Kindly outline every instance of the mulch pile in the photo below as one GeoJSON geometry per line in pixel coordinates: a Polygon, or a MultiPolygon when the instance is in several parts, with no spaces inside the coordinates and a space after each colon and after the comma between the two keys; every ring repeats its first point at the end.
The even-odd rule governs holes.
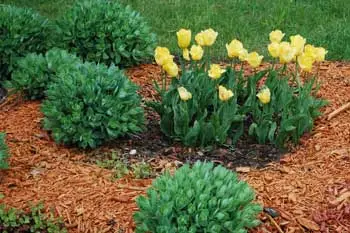
{"type": "MultiPolygon", "coordinates": [[[[0,130],[7,133],[7,142],[11,151],[10,170],[0,172],[0,192],[6,196],[0,201],[17,208],[26,208],[29,202],[43,201],[48,212],[52,211],[63,218],[70,232],[100,232],[133,232],[134,226],[132,219],[133,212],[136,210],[135,199],[138,195],[143,194],[152,181],[149,179],[139,180],[126,177],[113,182],[110,171],[86,162],[86,157],[90,152],[60,146],[55,144],[46,132],[41,129],[41,121],[43,116],[40,112],[40,102],[27,102],[19,101],[15,98],[9,98],[7,102],[0,105],[0,130]]],[[[350,101],[350,64],[336,62],[322,64],[319,71],[322,83],[320,95],[330,101],[329,105],[323,109],[324,115],[318,120],[312,133],[304,136],[300,145],[282,158],[280,162],[275,162],[262,169],[240,168],[240,176],[256,189],[258,202],[277,211],[280,216],[273,218],[266,214],[260,216],[263,224],[251,232],[277,232],[281,233],[304,232],[350,232],[350,110],[345,110],[328,121],[327,115],[350,101]]],[[[160,79],[160,69],[153,65],[144,65],[127,71],[132,80],[141,86],[140,93],[147,99],[158,97],[153,88],[153,79],[160,79]]]]}

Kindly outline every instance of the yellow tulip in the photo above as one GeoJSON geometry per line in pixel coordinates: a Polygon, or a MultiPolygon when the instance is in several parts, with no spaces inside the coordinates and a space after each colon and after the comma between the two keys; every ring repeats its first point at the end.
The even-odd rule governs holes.
{"type": "Polygon", "coordinates": [[[262,104],[268,104],[270,101],[271,97],[271,93],[269,88],[267,87],[263,88],[262,91],[261,89],[257,95],[256,95],[262,104]]]}
{"type": "Polygon", "coordinates": [[[186,101],[192,98],[192,94],[184,87],[181,87],[177,88],[177,89],[181,100],[186,101]]]}
{"type": "Polygon", "coordinates": [[[280,49],[280,44],[276,42],[273,42],[268,45],[268,50],[271,56],[275,58],[279,57],[280,49]]]}
{"type": "Polygon", "coordinates": [[[190,53],[193,60],[197,61],[202,59],[204,51],[203,50],[201,46],[199,45],[192,45],[191,50],[190,48],[190,53]]]}
{"type": "Polygon", "coordinates": [[[218,32],[216,32],[212,29],[210,28],[204,31],[204,38],[205,46],[212,46],[215,42],[218,35],[218,32]]]}
{"type": "Polygon", "coordinates": [[[311,57],[315,60],[316,60],[316,49],[313,45],[307,44],[306,46],[305,44],[304,50],[304,54],[306,54],[311,57]]]}
{"type": "Polygon", "coordinates": [[[298,56],[298,59],[297,60],[299,65],[301,69],[307,72],[311,72],[312,71],[313,61],[314,63],[314,58],[311,56],[307,54],[303,53],[302,55],[298,56]]]}
{"type": "Polygon", "coordinates": [[[279,30],[274,30],[276,31],[272,31],[269,35],[269,38],[272,43],[280,43],[283,38],[285,34],[281,32],[283,31],[279,30]]]}
{"type": "Polygon", "coordinates": [[[233,92],[230,90],[221,85],[220,85],[218,89],[219,89],[219,99],[222,101],[227,101],[233,97],[233,92]]]}
{"type": "Polygon", "coordinates": [[[317,47],[315,50],[316,57],[316,61],[320,62],[325,60],[325,57],[328,52],[327,50],[326,50],[322,47],[317,47]]]}
{"type": "Polygon", "coordinates": [[[296,36],[292,36],[290,37],[291,43],[291,45],[294,49],[295,47],[295,55],[298,56],[302,54],[303,52],[306,41],[307,40],[303,38],[303,37],[299,35],[294,35],[296,36]]]}
{"type": "Polygon", "coordinates": [[[230,44],[226,44],[227,54],[228,52],[228,57],[232,58],[237,57],[239,57],[240,53],[243,48],[243,45],[239,40],[235,39],[231,41],[230,44]]]}
{"type": "Polygon", "coordinates": [[[198,45],[199,44],[201,46],[212,46],[215,42],[218,35],[219,34],[212,29],[210,27],[208,30],[202,31],[195,36],[195,39],[198,45]]]}
{"type": "Polygon", "coordinates": [[[163,47],[157,47],[155,50],[155,54],[154,56],[157,64],[161,66],[165,64],[173,61],[173,57],[168,49],[169,48],[163,47]]]}
{"type": "Polygon", "coordinates": [[[246,60],[249,64],[251,66],[254,68],[258,67],[258,65],[259,67],[262,61],[263,57],[264,56],[260,56],[257,52],[252,52],[248,54],[246,60]]]}
{"type": "Polygon", "coordinates": [[[177,77],[179,70],[177,64],[173,62],[170,62],[166,63],[164,66],[163,64],[163,68],[170,77],[177,77]]]}
{"type": "Polygon", "coordinates": [[[239,60],[242,61],[246,61],[248,54],[248,50],[243,48],[239,53],[239,60]]]}
{"type": "Polygon", "coordinates": [[[201,46],[205,46],[204,36],[204,32],[203,31],[199,32],[195,37],[195,40],[197,44],[201,46]]]}
{"type": "Polygon", "coordinates": [[[188,61],[190,61],[190,56],[189,51],[186,47],[186,49],[183,49],[183,58],[188,61]]]}
{"type": "Polygon", "coordinates": [[[209,77],[210,77],[215,80],[215,79],[219,79],[224,72],[226,71],[225,69],[221,69],[221,67],[217,64],[211,64],[210,66],[210,70],[208,71],[209,77]]]}
{"type": "Polygon", "coordinates": [[[191,30],[181,29],[175,34],[177,34],[178,44],[179,47],[183,49],[188,48],[190,44],[191,40],[191,30]]]}
{"type": "Polygon", "coordinates": [[[281,42],[280,45],[279,53],[280,63],[285,64],[291,62],[295,56],[295,48],[293,48],[289,42],[281,42]]]}

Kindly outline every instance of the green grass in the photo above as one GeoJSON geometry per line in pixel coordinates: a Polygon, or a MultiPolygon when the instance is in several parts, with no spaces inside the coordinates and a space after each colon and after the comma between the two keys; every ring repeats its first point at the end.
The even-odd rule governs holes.
{"type": "MultiPolygon", "coordinates": [[[[329,50],[328,59],[337,60],[350,60],[350,1],[344,0],[219,0],[120,0],[124,3],[129,4],[143,15],[158,35],[160,45],[170,47],[171,51],[176,51],[176,31],[180,28],[191,28],[194,34],[203,29],[210,27],[219,32],[218,41],[213,48],[213,53],[218,59],[226,56],[225,44],[236,38],[240,39],[248,50],[255,50],[267,56],[266,49],[269,32],[274,29],[280,29],[286,33],[287,38],[294,34],[300,34],[308,39],[308,42],[318,46],[322,46],[329,50]]],[[[0,3],[12,3],[17,5],[35,8],[48,17],[53,18],[64,12],[65,8],[70,6],[75,0],[0,0],[0,3]]]]}

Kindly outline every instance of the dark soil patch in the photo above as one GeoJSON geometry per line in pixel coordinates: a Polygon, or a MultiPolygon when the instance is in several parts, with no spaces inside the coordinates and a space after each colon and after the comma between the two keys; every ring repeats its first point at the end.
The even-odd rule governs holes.
{"type": "Polygon", "coordinates": [[[169,160],[177,161],[181,163],[193,163],[198,160],[205,161],[213,161],[214,163],[221,164],[228,168],[233,169],[237,167],[249,167],[260,168],[266,166],[269,162],[277,161],[288,151],[279,149],[272,145],[263,145],[257,144],[246,136],[243,136],[236,145],[226,145],[208,148],[195,148],[185,147],[179,142],[174,142],[165,137],[160,130],[159,123],[159,116],[150,109],[146,109],[148,122],[146,130],[142,133],[137,135],[133,135],[129,138],[112,142],[100,149],[94,150],[89,153],[88,161],[93,162],[100,160],[109,159],[112,151],[117,152],[121,159],[125,161],[132,161],[136,162],[140,161],[161,160],[165,159],[169,160]]]}

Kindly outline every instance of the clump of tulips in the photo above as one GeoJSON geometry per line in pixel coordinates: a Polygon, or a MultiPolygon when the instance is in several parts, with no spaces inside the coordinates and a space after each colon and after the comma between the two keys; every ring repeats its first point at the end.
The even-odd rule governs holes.
{"type": "Polygon", "coordinates": [[[258,69],[261,65],[264,57],[255,51],[250,51],[236,38],[226,45],[227,55],[231,62],[226,65],[210,63],[210,48],[217,39],[219,33],[210,28],[195,35],[193,44],[192,34],[191,30],[181,29],[176,33],[178,45],[181,50],[180,66],[174,62],[174,57],[166,47],[157,47],[154,55],[157,64],[161,66],[164,72],[162,86],[155,85],[161,96],[161,101],[148,103],[161,115],[160,127],[163,133],[169,137],[182,142],[186,145],[196,145],[205,146],[226,143],[229,137],[234,144],[243,135],[248,135],[261,143],[272,143],[283,147],[290,139],[296,144],[304,132],[312,129],[314,119],[320,115],[319,109],[325,105],[325,101],[314,97],[318,87],[315,77],[311,76],[302,83],[300,79],[301,72],[311,72],[314,64],[325,60],[327,52],[324,48],[306,44],[306,39],[299,35],[290,36],[290,42],[282,41],[285,35],[281,30],[272,31],[269,36],[270,42],[267,49],[273,60],[272,64],[264,69],[258,69]],[[244,76],[243,67],[245,62],[255,71],[249,76],[244,76]],[[295,63],[295,72],[288,72],[287,63],[295,63]],[[166,78],[171,78],[171,84],[166,88],[166,78]],[[237,70],[233,64],[242,63],[241,68],[237,70]],[[282,65],[275,65],[276,61],[282,65]]]}

